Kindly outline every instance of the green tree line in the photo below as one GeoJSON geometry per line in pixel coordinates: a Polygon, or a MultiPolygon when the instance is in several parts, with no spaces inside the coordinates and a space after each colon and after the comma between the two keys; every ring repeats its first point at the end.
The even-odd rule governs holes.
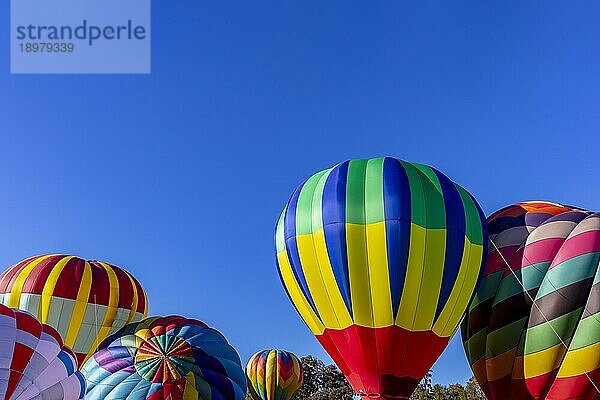
{"type": "Polygon", "coordinates": [[[432,373],[430,370],[420,383],[413,394],[411,395],[410,400],[486,400],[486,397],[474,377],[471,377],[468,382],[464,385],[457,383],[446,386],[439,384],[434,384],[432,380],[432,373]]]}
{"type": "MultiPolygon", "coordinates": [[[[355,400],[354,392],[343,375],[335,365],[327,365],[321,360],[309,355],[301,358],[302,365],[304,370],[303,383],[294,400],[355,400]]],[[[409,400],[486,400],[485,396],[473,376],[464,386],[458,383],[446,386],[433,383],[433,376],[431,370],[423,379],[409,400]]],[[[253,400],[248,393],[247,400],[253,400]]]]}

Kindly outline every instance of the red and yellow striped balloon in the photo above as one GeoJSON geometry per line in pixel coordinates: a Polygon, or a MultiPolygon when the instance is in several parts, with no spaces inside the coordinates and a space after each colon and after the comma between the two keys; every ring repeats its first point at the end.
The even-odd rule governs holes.
{"type": "Polygon", "coordinates": [[[92,354],[103,340],[129,323],[142,320],[147,314],[148,307],[146,294],[139,282],[123,269],[110,264],[98,261],[87,261],[75,256],[63,255],[43,255],[29,258],[14,265],[0,275],[0,303],[10,307],[27,311],[36,316],[43,323],[50,325],[58,331],[66,345],[76,353],[80,365],[92,354]]]}
{"type": "Polygon", "coordinates": [[[254,400],[290,400],[294,398],[296,393],[301,386],[303,378],[303,372],[300,360],[293,354],[289,352],[281,350],[263,350],[253,355],[247,364],[246,369],[249,385],[249,392],[254,400]]]}

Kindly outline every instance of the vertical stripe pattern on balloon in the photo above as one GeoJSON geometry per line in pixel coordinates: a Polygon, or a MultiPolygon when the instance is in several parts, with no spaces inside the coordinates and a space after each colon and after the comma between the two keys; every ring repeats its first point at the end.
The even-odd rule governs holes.
{"type": "Polygon", "coordinates": [[[146,295],[139,282],[126,271],[116,266],[98,261],[87,261],[77,257],[65,255],[46,255],[28,258],[16,264],[0,275],[0,303],[30,312],[42,322],[54,327],[60,334],[67,346],[71,347],[77,356],[81,364],[104,339],[129,323],[141,320],[147,315],[148,306],[146,295]]]}
{"type": "Polygon", "coordinates": [[[313,175],[295,190],[278,220],[275,237],[278,270],[287,294],[303,319],[348,378],[356,391],[363,394],[382,394],[386,387],[394,394],[409,395],[455,333],[473,293],[487,249],[485,218],[474,198],[465,190],[432,167],[386,157],[366,160],[350,160],[313,175]],[[420,347],[420,354],[412,354],[420,347]]]}
{"type": "Polygon", "coordinates": [[[300,360],[293,354],[289,352],[281,350],[263,350],[253,355],[248,362],[246,368],[246,374],[248,379],[250,392],[254,400],[292,400],[302,384],[303,376],[302,366],[300,360]]]}

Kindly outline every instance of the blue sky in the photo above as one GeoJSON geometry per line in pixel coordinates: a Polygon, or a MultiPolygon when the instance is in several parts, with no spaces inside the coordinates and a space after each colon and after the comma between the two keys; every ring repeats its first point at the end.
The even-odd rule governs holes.
{"type": "MultiPolygon", "coordinates": [[[[244,361],[256,350],[271,347],[327,358],[286,298],[275,269],[272,236],[278,214],[296,185],[313,173],[346,159],[388,155],[436,166],[473,193],[487,213],[518,200],[548,199],[597,210],[600,191],[597,186],[600,110],[600,2],[517,1],[504,2],[438,1],[367,2],[334,0],[325,2],[287,1],[153,1],[152,75],[109,75],[9,75],[9,2],[0,5],[0,192],[0,265],[8,266],[30,254],[64,252],[113,262],[135,273],[147,291],[152,315],[177,313],[198,318],[220,329],[239,351],[244,361]]],[[[455,339],[434,367],[434,380],[444,383],[466,380],[471,374],[459,341],[455,339]]]]}

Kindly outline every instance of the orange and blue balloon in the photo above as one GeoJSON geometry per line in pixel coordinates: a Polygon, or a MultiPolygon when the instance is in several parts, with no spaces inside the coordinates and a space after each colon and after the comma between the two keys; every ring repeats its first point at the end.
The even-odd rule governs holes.
{"type": "Polygon", "coordinates": [[[422,378],[442,352],[457,329],[475,288],[486,251],[487,239],[485,218],[474,198],[463,188],[432,167],[387,157],[347,161],[313,175],[295,190],[280,216],[275,237],[278,269],[284,286],[294,306],[359,395],[388,399],[408,398],[422,378]]]}
{"type": "Polygon", "coordinates": [[[246,373],[249,384],[249,392],[254,400],[292,400],[301,386],[303,378],[303,369],[300,361],[293,353],[281,350],[263,350],[253,355],[248,362],[246,368],[246,373]]]}

